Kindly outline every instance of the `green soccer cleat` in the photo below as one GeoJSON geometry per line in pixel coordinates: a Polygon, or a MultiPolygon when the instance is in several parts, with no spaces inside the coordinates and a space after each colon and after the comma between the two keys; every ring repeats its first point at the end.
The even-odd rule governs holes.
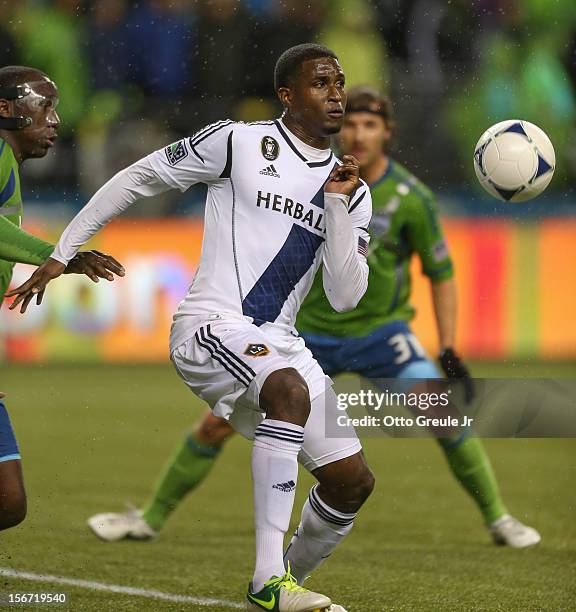
{"type": "Polygon", "coordinates": [[[253,611],[265,610],[269,612],[324,612],[331,607],[331,599],[325,596],[311,591],[298,585],[295,578],[291,575],[289,566],[286,574],[281,577],[274,576],[264,584],[263,588],[257,593],[252,593],[250,584],[247,595],[248,602],[246,610],[253,611]]]}

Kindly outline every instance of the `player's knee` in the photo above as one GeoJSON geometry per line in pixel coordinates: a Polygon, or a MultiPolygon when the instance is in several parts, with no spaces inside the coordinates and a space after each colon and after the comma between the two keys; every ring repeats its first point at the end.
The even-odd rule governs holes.
{"type": "Polygon", "coordinates": [[[266,413],[267,418],[289,422],[304,426],[310,413],[310,399],[308,387],[303,377],[295,369],[287,368],[272,373],[265,381],[260,394],[260,406],[266,413]]]}
{"type": "Polygon", "coordinates": [[[27,513],[27,505],[25,496],[18,496],[12,499],[5,500],[0,511],[0,530],[5,530],[16,526],[24,521],[27,513]]]}
{"type": "Polygon", "coordinates": [[[343,501],[344,501],[356,510],[360,508],[368,498],[374,489],[375,483],[375,478],[372,472],[368,466],[364,465],[362,469],[356,474],[355,482],[352,484],[342,488],[341,496],[343,501]]]}
{"type": "Polygon", "coordinates": [[[314,473],[320,482],[321,496],[328,505],[341,512],[354,513],[359,511],[374,489],[375,479],[373,474],[362,454],[358,454],[326,467],[314,473]]]}
{"type": "Polygon", "coordinates": [[[299,376],[297,377],[289,376],[277,387],[277,394],[272,401],[270,407],[266,411],[269,418],[293,422],[304,426],[308,418],[310,411],[310,400],[308,388],[306,382],[299,376]]]}
{"type": "Polygon", "coordinates": [[[358,491],[357,496],[360,507],[366,501],[373,491],[375,486],[375,477],[373,473],[367,465],[365,469],[360,477],[360,481],[358,484],[358,491]]]}
{"type": "Polygon", "coordinates": [[[349,512],[357,512],[366,501],[374,489],[375,483],[375,478],[371,470],[366,466],[364,470],[360,473],[357,476],[356,482],[351,486],[344,488],[341,493],[341,503],[345,505],[349,512]]]}
{"type": "MultiPolygon", "coordinates": [[[[334,507],[342,512],[353,513],[357,512],[365,502],[373,491],[375,484],[375,476],[363,460],[361,464],[356,467],[353,479],[345,477],[340,484],[332,482],[328,488],[327,492],[330,499],[334,500],[334,507]]],[[[324,484],[322,489],[325,490],[324,484]]]]}

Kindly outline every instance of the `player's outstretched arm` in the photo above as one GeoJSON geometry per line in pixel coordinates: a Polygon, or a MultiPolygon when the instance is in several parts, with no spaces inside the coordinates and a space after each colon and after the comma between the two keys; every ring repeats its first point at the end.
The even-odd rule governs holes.
{"type": "Polygon", "coordinates": [[[95,283],[100,278],[113,279],[111,272],[120,276],[124,276],[124,269],[113,257],[94,251],[79,253],[79,249],[108,222],[140,198],[157,194],[172,188],[158,178],[146,157],[117,174],[100,189],[70,223],[64,231],[52,254],[33,274],[24,284],[7,293],[6,297],[17,296],[10,306],[11,311],[21,304],[20,312],[24,313],[32,299],[36,296],[36,303],[40,305],[46,287],[49,282],[64,273],[74,273],[87,274],[95,283]]]}
{"type": "Polygon", "coordinates": [[[226,165],[229,137],[234,125],[232,121],[225,121],[212,128],[195,146],[190,143],[194,138],[184,139],[154,152],[118,173],[102,186],[65,229],[51,257],[64,264],[68,263],[83,245],[105,225],[141,198],[150,197],[172,189],[184,191],[197,182],[208,182],[218,180],[226,165]]]}
{"type": "Polygon", "coordinates": [[[51,257],[63,264],[68,264],[78,252],[80,248],[114,218],[119,215],[139,199],[156,195],[173,188],[159,177],[152,167],[149,158],[144,158],[119,172],[100,188],[89,201],[72,220],[62,234],[51,257]]]}
{"type": "MultiPolygon", "coordinates": [[[[227,161],[227,147],[234,125],[233,121],[223,121],[212,127],[209,136],[203,137],[191,151],[192,144],[185,139],[151,154],[118,173],[103,186],[98,191],[70,223],[64,231],[50,258],[40,267],[25,284],[5,295],[17,296],[10,308],[14,308],[21,303],[20,311],[24,313],[33,296],[37,295],[37,303],[41,302],[43,292],[47,284],[66,270],[73,271],[66,267],[73,264],[79,249],[103,227],[139,199],[156,195],[171,189],[185,190],[196,182],[208,182],[219,179],[227,161]]],[[[95,276],[108,278],[99,274],[96,265],[95,276]]],[[[104,265],[106,269],[116,273],[114,269],[104,265]]],[[[97,253],[100,258],[107,257],[97,253]]]]}
{"type": "Polygon", "coordinates": [[[368,266],[364,255],[359,253],[359,233],[364,234],[363,243],[367,246],[368,236],[365,228],[370,220],[371,208],[369,190],[363,196],[362,208],[355,207],[355,203],[361,201],[359,196],[350,204],[350,197],[359,187],[359,169],[357,160],[352,156],[344,156],[342,165],[335,168],[325,186],[326,243],[323,262],[323,281],[324,289],[332,307],[339,312],[353,310],[365,292],[368,284],[368,266]],[[353,206],[358,209],[353,213],[353,206]]]}
{"type": "Polygon", "coordinates": [[[70,262],[66,265],[50,257],[39,267],[25,283],[7,293],[6,297],[17,296],[10,306],[11,311],[21,304],[20,312],[24,313],[32,299],[36,296],[36,304],[41,304],[46,287],[49,282],[62,274],[85,274],[95,282],[99,282],[100,277],[112,281],[114,278],[113,274],[124,277],[125,271],[121,264],[111,256],[97,251],[78,252],[70,262]]]}
{"type": "Polygon", "coordinates": [[[44,241],[39,238],[28,233],[4,217],[0,216],[0,259],[7,261],[36,265],[41,265],[54,250],[54,245],[44,241]]]}

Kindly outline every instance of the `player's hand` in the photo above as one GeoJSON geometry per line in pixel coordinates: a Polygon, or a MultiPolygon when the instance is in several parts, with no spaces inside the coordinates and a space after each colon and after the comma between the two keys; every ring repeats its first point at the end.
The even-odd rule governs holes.
{"type": "Polygon", "coordinates": [[[85,274],[95,282],[102,278],[113,280],[112,272],[120,276],[124,276],[124,268],[113,258],[97,251],[79,252],[66,266],[54,259],[48,258],[32,275],[28,280],[20,286],[6,293],[6,297],[17,296],[9,307],[12,311],[21,303],[20,312],[24,313],[35,295],[37,305],[41,304],[46,287],[49,282],[64,273],[72,273],[85,274]]]}
{"type": "Polygon", "coordinates": [[[467,404],[473,399],[475,394],[474,385],[469,370],[452,348],[444,348],[439,355],[439,360],[443,370],[447,378],[453,380],[461,380],[464,386],[465,400],[467,404]]]}
{"type": "Polygon", "coordinates": [[[0,393],[0,399],[4,398],[6,395],[5,393],[1,392],[0,393]]]}
{"type": "Polygon", "coordinates": [[[123,266],[111,256],[95,250],[76,253],[78,254],[69,262],[64,271],[64,274],[85,274],[95,282],[99,282],[99,278],[104,278],[110,281],[114,280],[113,274],[123,277],[125,273],[123,266]]]}
{"type": "Polygon", "coordinates": [[[29,279],[24,283],[18,287],[6,293],[6,297],[16,296],[16,298],[9,307],[12,311],[21,303],[20,311],[21,313],[25,312],[31,300],[36,296],[36,304],[41,304],[46,286],[50,281],[59,276],[64,272],[66,266],[60,262],[49,257],[41,266],[37,268],[29,279]]]}
{"type": "Polygon", "coordinates": [[[343,164],[335,167],[331,173],[324,187],[325,193],[338,193],[350,196],[357,188],[359,184],[359,164],[355,157],[350,155],[343,156],[343,164]]]}

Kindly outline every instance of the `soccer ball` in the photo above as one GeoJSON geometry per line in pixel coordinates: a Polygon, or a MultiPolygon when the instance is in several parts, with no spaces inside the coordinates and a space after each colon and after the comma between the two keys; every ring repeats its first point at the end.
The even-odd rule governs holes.
{"type": "Polygon", "coordinates": [[[508,120],[496,124],[484,132],[476,146],[474,156],[474,168],[481,185],[490,195],[508,202],[521,202],[534,198],[544,190],[552,179],[555,167],[555,154],[553,146],[547,135],[537,125],[521,120],[508,120]]]}

